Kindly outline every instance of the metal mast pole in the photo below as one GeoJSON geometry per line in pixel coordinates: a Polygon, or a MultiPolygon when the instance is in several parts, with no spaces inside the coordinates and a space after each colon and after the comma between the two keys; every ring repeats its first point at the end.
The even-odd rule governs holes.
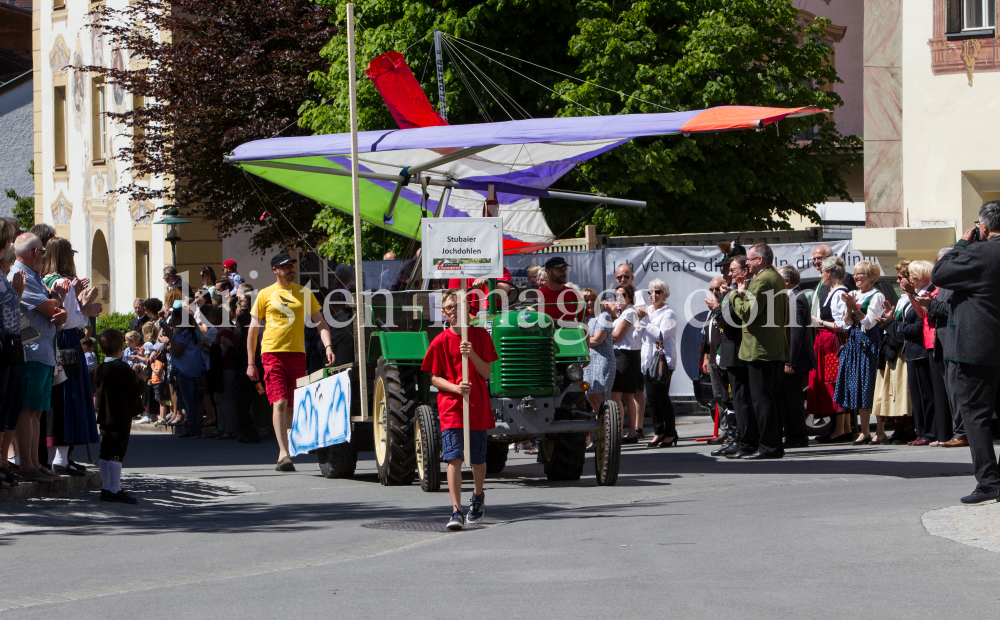
{"type": "Polygon", "coordinates": [[[435,30],[434,35],[436,66],[436,71],[438,88],[439,102],[439,113],[442,118],[447,121],[446,93],[444,77],[444,72],[441,42],[441,33],[435,30]]]}
{"type": "Polygon", "coordinates": [[[356,296],[355,302],[356,312],[354,317],[358,332],[356,358],[358,362],[358,372],[361,416],[365,420],[368,416],[368,408],[364,329],[365,320],[362,270],[360,197],[359,178],[357,102],[354,21],[354,3],[348,3],[346,7],[349,66],[349,86],[351,141],[351,156],[354,238],[355,280],[356,296]]]}

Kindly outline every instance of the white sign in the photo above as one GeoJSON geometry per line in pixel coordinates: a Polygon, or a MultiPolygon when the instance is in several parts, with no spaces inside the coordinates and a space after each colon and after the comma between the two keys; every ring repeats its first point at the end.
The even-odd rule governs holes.
{"type": "Polygon", "coordinates": [[[503,277],[503,235],[501,218],[486,218],[426,218],[421,221],[422,270],[424,279],[503,277]]]}
{"type": "Polygon", "coordinates": [[[349,442],[351,437],[351,429],[349,421],[351,396],[349,369],[329,377],[296,389],[294,393],[294,411],[293,424],[289,436],[289,450],[292,456],[335,444],[349,442]]]}

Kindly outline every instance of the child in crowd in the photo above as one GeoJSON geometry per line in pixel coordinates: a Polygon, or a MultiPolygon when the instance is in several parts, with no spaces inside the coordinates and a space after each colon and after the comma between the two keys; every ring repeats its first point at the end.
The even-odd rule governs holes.
{"type": "Polygon", "coordinates": [[[125,334],[125,343],[126,347],[123,355],[121,359],[127,363],[130,368],[142,361],[140,348],[142,340],[142,335],[138,332],[134,331],[130,331],[125,334]]]}
{"type": "Polygon", "coordinates": [[[130,367],[122,360],[123,336],[117,329],[106,329],[98,335],[98,342],[106,357],[95,372],[94,387],[97,415],[101,438],[99,467],[102,482],[101,501],[136,504],[137,500],[125,493],[120,484],[122,464],[128,446],[133,416],[141,412],[144,387],[130,367]]]}
{"type": "Polygon", "coordinates": [[[95,370],[96,362],[96,356],[94,351],[95,341],[93,337],[86,337],[81,340],[81,345],[84,352],[86,364],[88,372],[92,372],[95,370]]]}
{"type": "Polygon", "coordinates": [[[144,415],[139,421],[140,424],[149,424],[155,422],[160,409],[160,407],[154,386],[150,382],[153,375],[152,363],[157,351],[162,350],[164,345],[156,341],[160,331],[155,321],[150,321],[143,325],[141,329],[143,342],[139,349],[138,362],[132,367],[139,375],[145,379],[146,387],[143,399],[144,415]]]}
{"type": "Polygon", "coordinates": [[[468,342],[462,343],[458,322],[458,295],[452,289],[442,295],[441,310],[450,327],[436,337],[429,347],[422,364],[422,370],[431,374],[431,383],[439,390],[438,404],[442,433],[443,460],[448,462],[447,477],[453,512],[447,526],[449,530],[461,530],[465,523],[461,505],[461,468],[464,457],[463,410],[463,395],[469,394],[470,458],[474,482],[474,490],[467,519],[470,524],[483,520],[485,497],[483,487],[486,471],[487,430],[496,426],[490,405],[487,381],[491,373],[490,364],[498,359],[490,334],[482,327],[468,326],[468,342]],[[462,354],[469,355],[469,380],[462,381],[462,354]]]}

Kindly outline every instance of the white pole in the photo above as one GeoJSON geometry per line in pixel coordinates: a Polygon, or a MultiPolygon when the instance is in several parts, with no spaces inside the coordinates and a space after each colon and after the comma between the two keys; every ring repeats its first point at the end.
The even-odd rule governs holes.
{"type": "MultiPolygon", "coordinates": [[[[462,343],[468,342],[468,310],[466,289],[467,285],[467,279],[463,277],[461,281],[461,289],[459,293],[459,301],[457,309],[462,343]]],[[[465,467],[471,467],[470,455],[471,451],[470,434],[470,394],[464,394],[463,399],[463,426],[465,467]]],[[[462,354],[462,381],[469,381],[469,355],[462,354]]]]}
{"type": "Polygon", "coordinates": [[[361,415],[363,419],[368,419],[367,379],[364,336],[364,326],[365,322],[362,267],[360,198],[358,152],[358,134],[354,21],[353,3],[346,4],[348,39],[350,114],[353,213],[354,225],[354,245],[356,304],[355,322],[357,327],[357,354],[361,415]]]}

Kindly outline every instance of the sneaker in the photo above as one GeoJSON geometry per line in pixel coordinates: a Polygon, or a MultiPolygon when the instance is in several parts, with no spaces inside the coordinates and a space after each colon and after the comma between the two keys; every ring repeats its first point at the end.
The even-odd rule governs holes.
{"type": "Polygon", "coordinates": [[[147,416],[143,416],[135,423],[140,424],[149,424],[153,423],[153,419],[147,416]]]}
{"type": "Polygon", "coordinates": [[[459,531],[464,528],[465,518],[461,510],[455,510],[452,514],[446,528],[451,531],[459,531]]]}
{"type": "Polygon", "coordinates": [[[473,494],[470,504],[470,509],[468,513],[467,520],[470,524],[478,523],[484,518],[484,512],[485,492],[477,496],[473,494]]]}

